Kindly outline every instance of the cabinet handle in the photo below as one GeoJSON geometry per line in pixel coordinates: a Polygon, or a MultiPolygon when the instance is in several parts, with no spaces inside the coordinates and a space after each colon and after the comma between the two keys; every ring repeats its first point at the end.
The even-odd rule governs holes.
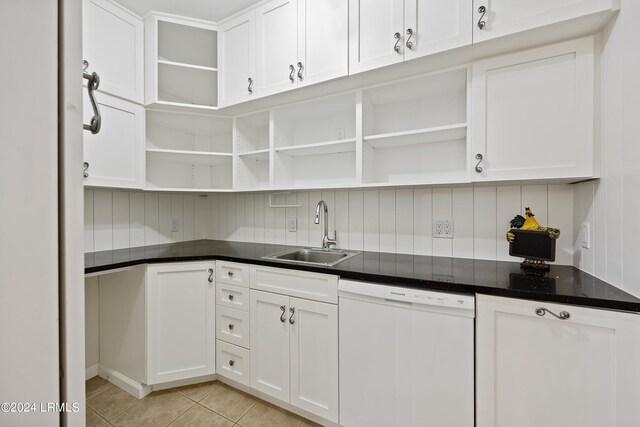
{"type": "Polygon", "coordinates": [[[406,43],[406,47],[411,50],[414,44],[412,41],[410,41],[412,37],[414,34],[412,29],[410,28],[406,30],[406,34],[410,37],[408,37],[406,43]]]}
{"type": "Polygon", "coordinates": [[[230,367],[233,367],[235,364],[234,360],[229,360],[229,362],[228,362],[230,367]]]}
{"type": "Polygon", "coordinates": [[[229,295],[228,297],[229,301],[233,301],[234,297],[233,295],[229,295]]]}
{"type": "Polygon", "coordinates": [[[285,313],[286,309],[284,305],[282,306],[280,306],[280,311],[281,309],[282,313],[280,317],[280,320],[283,324],[286,320],[286,318],[285,313]]]}
{"type": "Polygon", "coordinates": [[[396,40],[394,46],[394,51],[399,54],[400,54],[400,48],[399,44],[401,40],[401,34],[398,32],[397,31],[394,35],[394,39],[396,40]]]}
{"type": "Polygon", "coordinates": [[[546,313],[548,313],[560,320],[566,320],[570,318],[570,314],[566,311],[562,311],[557,315],[551,311],[543,307],[540,307],[536,308],[535,313],[539,316],[545,316],[546,313]]]}
{"type": "Polygon", "coordinates": [[[228,271],[228,273],[227,273],[229,277],[233,277],[234,274],[233,271],[228,271]]]}
{"type": "Polygon", "coordinates": [[[253,90],[252,88],[253,84],[253,80],[252,78],[248,78],[248,90],[249,94],[253,94],[253,90]]]}
{"type": "Polygon", "coordinates": [[[208,271],[209,275],[208,279],[209,283],[212,283],[213,281],[213,276],[214,270],[211,268],[209,268],[208,271]]]}
{"type": "Polygon", "coordinates": [[[481,154],[477,154],[475,157],[478,161],[475,167],[475,171],[478,173],[480,173],[484,170],[483,169],[480,165],[483,160],[483,155],[481,154]]]}
{"type": "Polygon", "coordinates": [[[289,78],[291,82],[292,83],[296,82],[295,81],[294,77],[295,69],[294,65],[291,64],[289,67],[290,72],[289,77],[289,78]]]}
{"type": "Polygon", "coordinates": [[[83,164],[84,169],[83,172],[83,176],[85,179],[89,177],[88,169],[89,167],[89,163],[85,161],[83,164]]]}
{"type": "Polygon", "coordinates": [[[304,68],[302,63],[300,62],[297,63],[298,69],[297,75],[300,81],[304,80],[303,79],[303,75],[302,72],[304,68]]]}
{"type": "Polygon", "coordinates": [[[293,317],[295,313],[295,308],[293,307],[292,306],[289,310],[290,313],[289,322],[292,326],[295,322],[293,319],[293,317]]]}
{"type": "Polygon", "coordinates": [[[234,329],[234,325],[233,324],[229,324],[228,327],[228,329],[232,331],[234,329]]]}
{"type": "Polygon", "coordinates": [[[480,30],[482,30],[486,25],[486,21],[485,23],[484,19],[486,12],[487,11],[485,6],[480,6],[478,9],[478,13],[482,14],[479,19],[477,25],[480,30]]]}
{"type": "Polygon", "coordinates": [[[98,88],[100,83],[99,75],[95,72],[91,73],[85,72],[89,65],[89,64],[85,59],[83,62],[83,78],[87,80],[87,89],[91,105],[94,113],[90,121],[90,124],[83,124],[83,129],[89,131],[93,134],[99,133],[101,126],[101,116],[95,96],[95,92],[98,88]]]}

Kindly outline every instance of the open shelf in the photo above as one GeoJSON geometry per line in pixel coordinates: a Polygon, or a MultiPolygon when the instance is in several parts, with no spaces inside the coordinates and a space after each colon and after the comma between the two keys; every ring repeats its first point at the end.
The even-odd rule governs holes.
{"type": "Polygon", "coordinates": [[[454,140],[466,138],[467,126],[466,122],[452,125],[390,133],[365,136],[364,141],[374,148],[380,148],[413,145],[454,140]]]}
{"type": "Polygon", "coordinates": [[[356,138],[349,138],[351,139],[324,142],[275,148],[277,153],[285,153],[295,157],[302,156],[311,156],[327,154],[333,154],[355,152],[356,138]]]}
{"type": "Polygon", "coordinates": [[[217,107],[217,73],[208,69],[196,68],[178,67],[164,63],[158,63],[158,101],[163,102],[176,103],[189,106],[194,106],[217,107]]]}
{"type": "Polygon", "coordinates": [[[147,151],[147,167],[146,188],[153,189],[161,188],[170,189],[188,189],[201,190],[232,189],[232,157],[228,155],[204,155],[189,153],[182,154],[147,151]]]}
{"type": "Polygon", "coordinates": [[[229,161],[232,157],[232,153],[205,152],[199,151],[174,150],[155,149],[147,149],[146,153],[157,158],[163,158],[161,157],[169,158],[176,162],[184,162],[194,164],[203,164],[208,165],[223,164],[229,161]]]}
{"type": "Polygon", "coordinates": [[[198,26],[194,23],[182,24],[167,20],[159,16],[158,23],[158,59],[185,64],[188,64],[211,68],[217,68],[217,33],[211,29],[203,26],[198,26]]]}
{"type": "Polygon", "coordinates": [[[213,153],[232,153],[232,119],[202,115],[186,114],[173,112],[155,111],[146,111],[146,148],[153,150],[163,150],[167,152],[172,150],[183,151],[213,153]]]}
{"type": "Polygon", "coordinates": [[[172,61],[162,59],[158,59],[158,64],[168,65],[173,66],[187,68],[197,69],[216,72],[219,70],[216,68],[209,67],[191,64],[172,61]]]}
{"type": "Polygon", "coordinates": [[[239,157],[246,158],[268,159],[269,155],[269,149],[262,149],[260,150],[256,150],[242,153],[238,153],[239,157]]]}

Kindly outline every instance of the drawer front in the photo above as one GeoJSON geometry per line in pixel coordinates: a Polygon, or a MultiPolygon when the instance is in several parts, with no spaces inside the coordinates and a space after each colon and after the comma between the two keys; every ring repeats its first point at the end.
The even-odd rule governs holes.
{"type": "Polygon", "coordinates": [[[240,263],[236,263],[224,261],[216,261],[216,281],[219,283],[231,284],[244,287],[249,287],[249,265],[240,263]]]}
{"type": "Polygon", "coordinates": [[[227,307],[243,311],[249,311],[249,288],[223,283],[217,283],[216,296],[216,303],[220,306],[227,307]]]}
{"type": "Polygon", "coordinates": [[[329,303],[337,304],[337,292],[338,276],[318,273],[313,273],[269,267],[257,266],[251,266],[251,288],[271,292],[329,303]]]}
{"type": "Polygon", "coordinates": [[[218,375],[228,378],[246,386],[250,386],[250,351],[248,350],[223,341],[217,340],[216,345],[216,358],[217,364],[216,371],[218,375]]]}
{"type": "Polygon", "coordinates": [[[218,306],[216,316],[216,338],[242,347],[249,348],[250,341],[249,336],[250,325],[249,324],[249,313],[245,311],[241,311],[221,306],[218,306]]]}

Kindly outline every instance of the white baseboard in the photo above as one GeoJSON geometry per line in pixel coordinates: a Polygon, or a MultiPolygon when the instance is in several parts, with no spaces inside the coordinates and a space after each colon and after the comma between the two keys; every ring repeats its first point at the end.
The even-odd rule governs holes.
{"type": "Polygon", "coordinates": [[[86,368],[85,371],[85,381],[90,379],[98,375],[99,370],[99,366],[100,365],[96,364],[94,365],[86,368]]]}
{"type": "Polygon", "coordinates": [[[105,379],[124,391],[139,399],[144,397],[149,394],[152,390],[151,386],[146,385],[129,378],[119,372],[99,364],[98,371],[98,375],[105,379]]]}
{"type": "Polygon", "coordinates": [[[157,384],[150,386],[153,391],[156,391],[179,387],[201,383],[211,381],[218,379],[218,374],[212,374],[199,377],[182,380],[173,381],[160,384],[157,384]]]}

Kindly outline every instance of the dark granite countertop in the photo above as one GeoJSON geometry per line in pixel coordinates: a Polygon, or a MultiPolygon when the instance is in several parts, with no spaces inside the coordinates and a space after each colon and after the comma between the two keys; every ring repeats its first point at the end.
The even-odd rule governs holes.
{"type": "Polygon", "coordinates": [[[364,280],[408,287],[466,293],[478,293],[509,297],[640,312],[640,299],[618,288],[570,266],[552,265],[550,272],[541,277],[522,274],[518,262],[507,262],[371,252],[364,252],[333,267],[309,266],[261,259],[260,257],[293,248],[279,245],[233,242],[210,240],[191,241],[89,253],[85,253],[85,274],[93,273],[141,264],[215,259],[263,265],[315,272],[334,274],[346,279],[364,280]]]}

